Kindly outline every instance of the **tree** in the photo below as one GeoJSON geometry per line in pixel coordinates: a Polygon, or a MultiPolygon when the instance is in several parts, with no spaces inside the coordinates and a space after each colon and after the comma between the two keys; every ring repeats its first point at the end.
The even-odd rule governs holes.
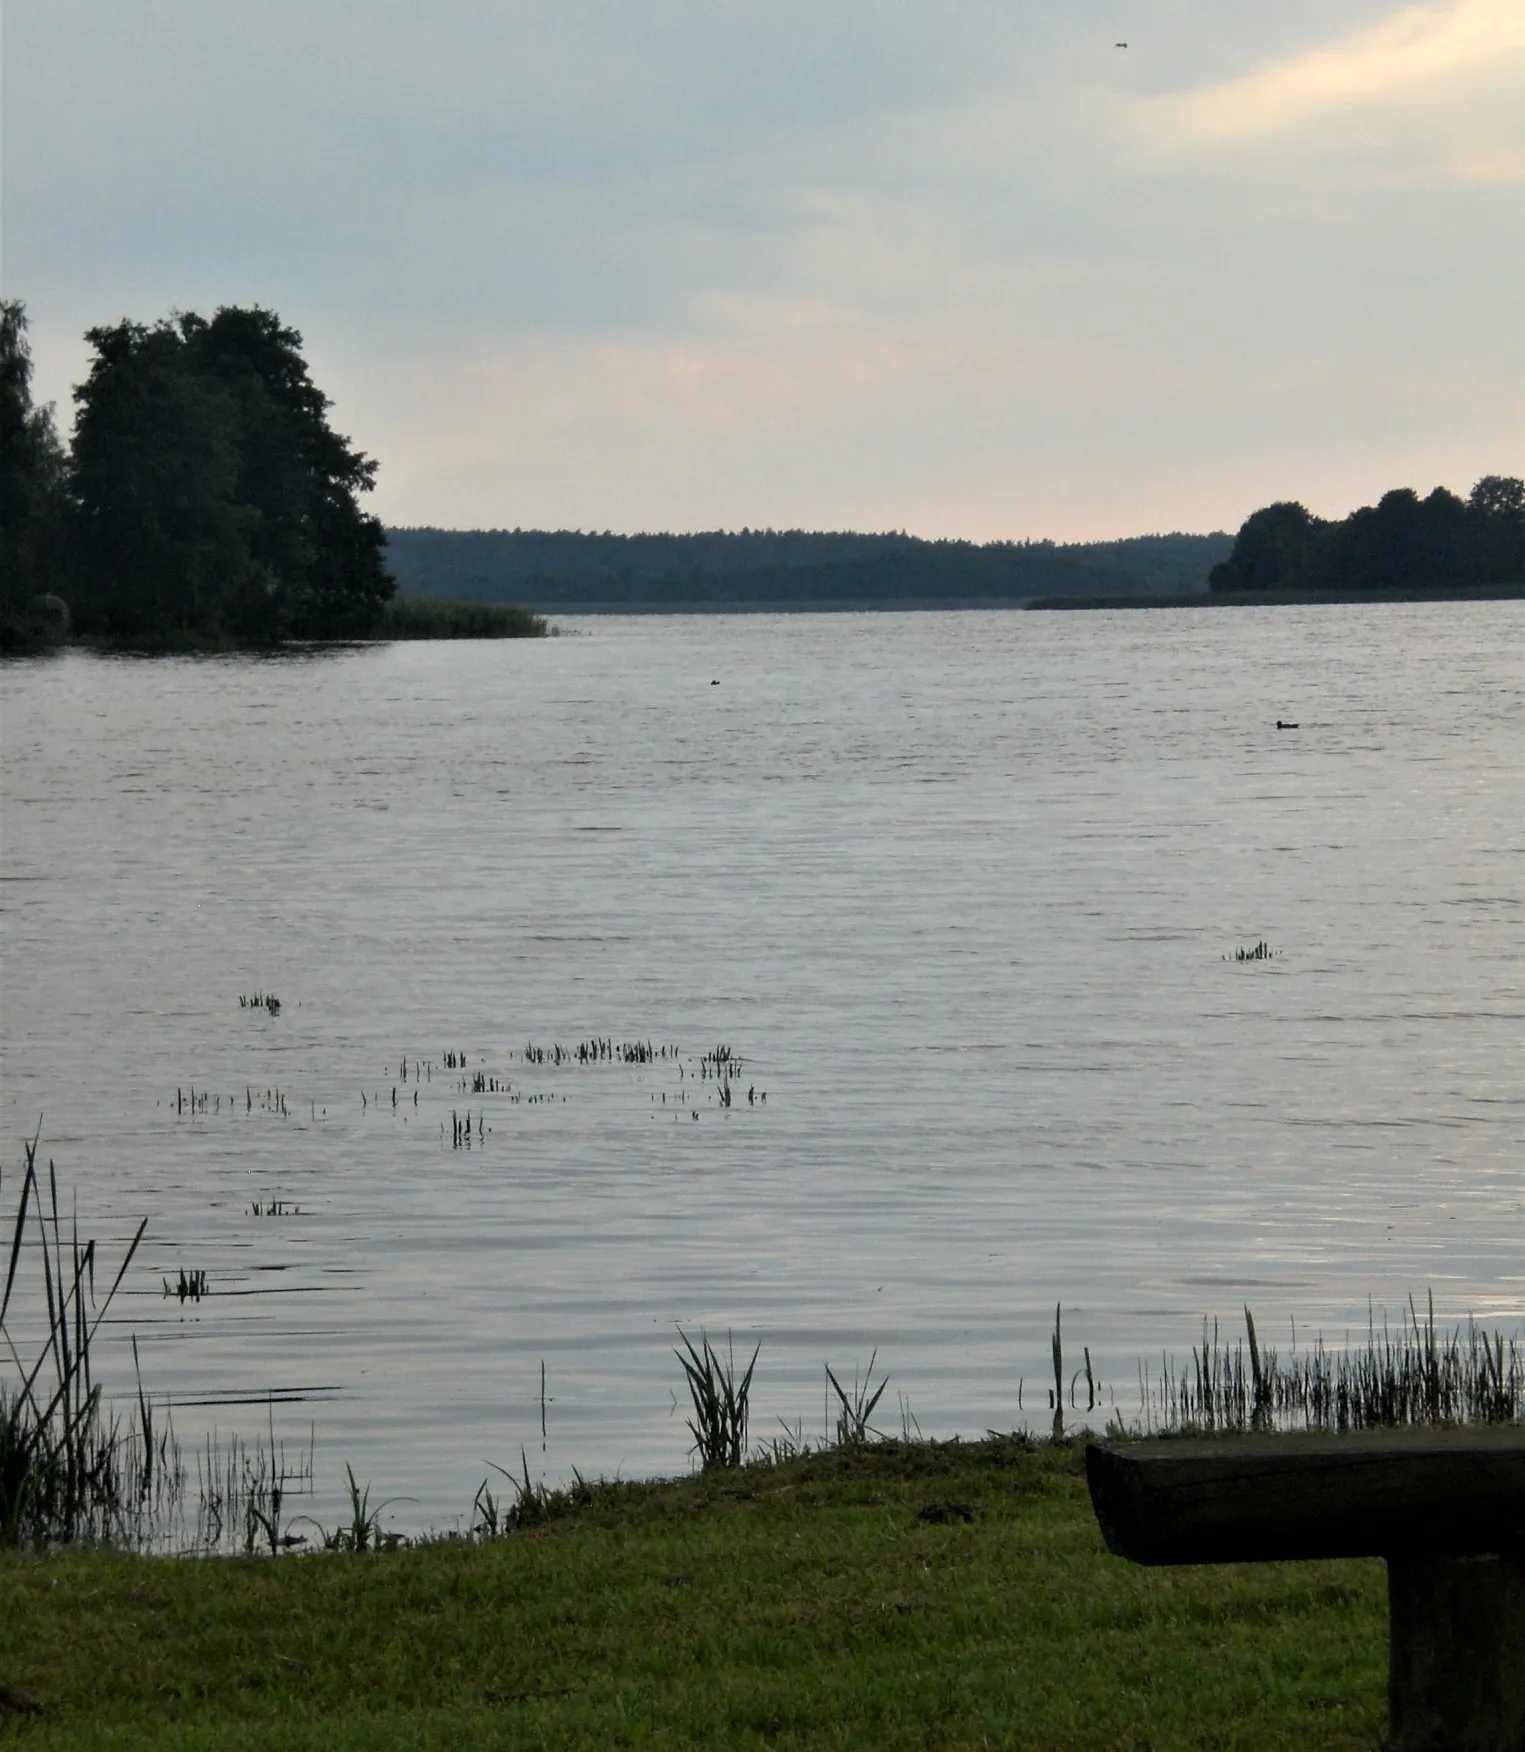
{"type": "Polygon", "coordinates": [[[1308,563],[1324,525],[1300,503],[1282,501],[1255,511],[1239,530],[1230,558],[1214,567],[1208,577],[1214,593],[1248,589],[1266,590],[1296,582],[1308,563]]]}
{"type": "Polygon", "coordinates": [[[1439,486],[1422,499],[1408,487],[1388,491],[1375,506],[1362,507],[1341,521],[1326,524],[1313,517],[1299,504],[1283,501],[1254,512],[1240,529],[1230,559],[1213,568],[1209,580],[1213,592],[1292,586],[1310,591],[1379,592],[1399,595],[1466,590],[1476,585],[1525,585],[1525,483],[1511,477],[1487,476],[1477,482],[1467,501],[1439,486]]]}
{"type": "Polygon", "coordinates": [[[87,576],[83,620],[116,637],[218,638],[263,644],[287,637],[340,637],[369,630],[394,587],[383,566],[384,534],[379,520],[362,512],[356,497],[373,486],[377,466],[329,428],[329,401],[313,383],[301,354],[301,336],[267,310],[224,307],[209,321],[191,312],[148,326],[126,321],[87,332],[94,354],[88,378],[74,393],[78,405],[72,471],[87,576]]]}
{"type": "Polygon", "coordinates": [[[1492,475],[1481,478],[1472,488],[1468,502],[1474,563],[1479,580],[1486,583],[1525,582],[1525,482],[1517,478],[1492,475]]]}
{"type": "Polygon", "coordinates": [[[27,320],[24,305],[18,301],[0,301],[0,638],[16,637],[29,600],[37,594],[61,592],[66,586],[64,458],[50,407],[34,408],[31,397],[32,361],[26,336],[27,320]]]}

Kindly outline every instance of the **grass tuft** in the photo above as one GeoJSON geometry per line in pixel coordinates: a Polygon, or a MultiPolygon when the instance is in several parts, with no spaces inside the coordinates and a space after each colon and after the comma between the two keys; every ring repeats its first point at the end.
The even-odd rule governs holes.
{"type": "Polygon", "coordinates": [[[837,1398],[839,1407],[836,1422],[836,1443],[840,1448],[861,1446],[871,1438],[882,1439],[882,1433],[872,1429],[869,1422],[888,1384],[888,1376],[883,1377],[877,1388],[871,1391],[873,1370],[877,1356],[875,1348],[861,1384],[855,1368],[851,1390],[844,1389],[828,1363],[824,1365],[827,1381],[837,1398]]]}
{"type": "Polygon", "coordinates": [[[702,1468],[741,1466],[747,1457],[750,1389],[760,1347],[760,1342],[743,1374],[737,1378],[733,1346],[728,1335],[728,1351],[724,1362],[702,1332],[699,1350],[679,1328],[683,1349],[674,1352],[683,1367],[693,1406],[693,1416],[686,1422],[694,1440],[693,1452],[698,1455],[702,1468]]]}

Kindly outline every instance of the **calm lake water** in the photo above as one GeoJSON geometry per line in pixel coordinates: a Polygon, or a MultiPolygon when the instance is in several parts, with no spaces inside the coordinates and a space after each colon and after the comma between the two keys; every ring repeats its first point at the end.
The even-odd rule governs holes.
{"type": "Polygon", "coordinates": [[[134,1329],[149,1390],[176,1403],[179,1432],[316,1429],[320,1495],[331,1500],[348,1460],[406,1526],[456,1522],[493,1459],[541,1474],[677,1472],[687,1464],[674,1329],[760,1344],[753,1431],[823,1427],[823,1360],[849,1375],[871,1356],[929,1435],[1043,1421],[1053,1307],[1130,1413],[1139,1356],[1189,1352],[1204,1317],[1340,1341],[1431,1288],[1443,1320],[1525,1321],[1525,603],[1256,610],[604,619],[567,623],[556,641],[336,650],[271,660],[46,659],[3,668],[3,1207],[33,1128],[108,1254],[151,1219],[104,1361],[110,1386],[129,1388],[134,1329]],[[650,1065],[526,1063],[525,1050],[598,1038],[678,1049],[650,1065]],[[722,1043],[743,1060],[728,1109],[697,1061],[722,1043]],[[163,1296],[180,1271],[208,1274],[200,1304],[163,1296]],[[239,1005],[256,991],[280,998],[279,1016],[239,1005]],[[480,1072],[508,1092],[461,1090],[480,1072]],[[1231,959],[1264,939],[1272,960],[1231,959]]]}

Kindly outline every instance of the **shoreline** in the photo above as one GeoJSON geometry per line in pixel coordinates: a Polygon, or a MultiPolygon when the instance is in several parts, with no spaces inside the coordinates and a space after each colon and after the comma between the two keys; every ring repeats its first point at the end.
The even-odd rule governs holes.
{"type": "Polygon", "coordinates": [[[546,617],[590,618],[727,617],[762,615],[858,615],[992,612],[1053,612],[1335,606],[1525,600],[1525,585],[1505,584],[1450,590],[1372,591],[1255,591],[1027,597],[989,597],[691,602],[556,602],[465,604],[430,598],[407,599],[418,625],[326,639],[293,639],[274,644],[242,644],[216,639],[198,640],[171,636],[159,641],[115,641],[95,634],[52,633],[0,645],[0,659],[35,657],[69,649],[119,656],[278,655],[315,647],[556,636],[546,617]],[[518,625],[484,630],[499,614],[523,616],[518,625]],[[436,616],[428,611],[437,600],[443,613],[436,616]]]}
{"type": "Polygon", "coordinates": [[[295,1749],[444,1746],[968,1746],[1019,1741],[1037,1752],[1142,1744],[1185,1749],[1209,1734],[1266,1752],[1307,1744],[1374,1745],[1385,1721],[1386,1600],[1380,1559],[1153,1572],[1107,1554],[1088,1498],[1081,1446],[1000,1437],[928,1447],[879,1443],[649,1484],[580,1481],[558,1497],[482,1506],[483,1523],[455,1537],[393,1550],[364,1502],[325,1553],[182,1562],[83,1546],[0,1554],[0,1619],[8,1629],[0,1675],[0,1727],[40,1746],[213,1746],[295,1749]]]}
{"type": "Polygon", "coordinates": [[[1289,590],[1186,593],[1160,596],[1047,597],[1034,600],[1026,606],[1038,611],[1067,611],[1093,609],[1157,609],[1209,607],[1267,607],[1517,600],[1525,598],[1525,585],[1507,584],[1494,586],[1476,585],[1459,589],[1437,590],[1325,591],[1289,590]]]}

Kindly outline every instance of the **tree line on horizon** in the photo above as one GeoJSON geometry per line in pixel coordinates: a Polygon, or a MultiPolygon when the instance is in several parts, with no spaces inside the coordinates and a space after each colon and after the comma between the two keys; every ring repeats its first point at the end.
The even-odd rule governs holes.
{"type": "Polygon", "coordinates": [[[1231,551],[1229,534],[1164,534],[1101,542],[927,540],[905,534],[761,530],[626,534],[571,531],[395,528],[388,531],[387,562],[408,594],[490,602],[510,600],[543,609],[879,606],[1029,601],[1052,596],[1097,597],[1205,593],[1209,568],[1231,551]]]}
{"type": "Polygon", "coordinates": [[[1392,594],[1464,591],[1525,585],[1525,482],[1513,477],[1489,474],[1476,482],[1466,501],[1441,486],[1422,499],[1410,488],[1395,489],[1383,495],[1376,506],[1362,507],[1340,520],[1322,520],[1296,501],[1280,501],[1253,512],[1238,531],[1230,556],[1212,569],[1209,583],[1214,593],[1278,591],[1392,594]]]}
{"type": "Polygon", "coordinates": [[[396,587],[385,565],[384,527],[358,503],[373,486],[377,465],[330,428],[328,398],[313,384],[296,331],[262,308],[221,307],[209,318],[182,312],[150,325],[125,320],[86,331],[92,354],[86,379],[76,389],[73,443],[61,442],[50,409],[33,406],[26,312],[20,301],[0,302],[0,640],[17,645],[62,603],[76,632],[119,644],[267,646],[291,638],[359,637],[373,630],[396,587]]]}
{"type": "MultiPolygon", "coordinates": [[[[1439,487],[1425,498],[1401,488],[1335,522],[1286,500],[1256,510],[1234,536],[1173,533],[1094,543],[927,540],[905,534],[755,530],[623,535],[580,531],[388,529],[360,506],[378,467],[329,426],[330,401],[311,380],[299,334],[263,308],[220,307],[210,319],[183,312],[149,325],[126,320],[87,331],[91,365],[76,390],[72,443],[61,441],[50,409],[33,406],[25,306],[0,300],[0,646],[25,645],[64,604],[75,632],[116,644],[272,646],[284,640],[365,637],[389,623],[413,636],[482,636],[469,614],[443,614],[443,604],[673,608],[882,606],[1177,597],[1269,591],[1379,595],[1525,586],[1525,482],[1496,474],[1479,479],[1466,501],[1439,487]],[[394,599],[399,582],[413,601],[413,626],[394,599]]],[[[528,614],[522,626],[493,623],[499,632],[545,630],[528,614]]]]}

